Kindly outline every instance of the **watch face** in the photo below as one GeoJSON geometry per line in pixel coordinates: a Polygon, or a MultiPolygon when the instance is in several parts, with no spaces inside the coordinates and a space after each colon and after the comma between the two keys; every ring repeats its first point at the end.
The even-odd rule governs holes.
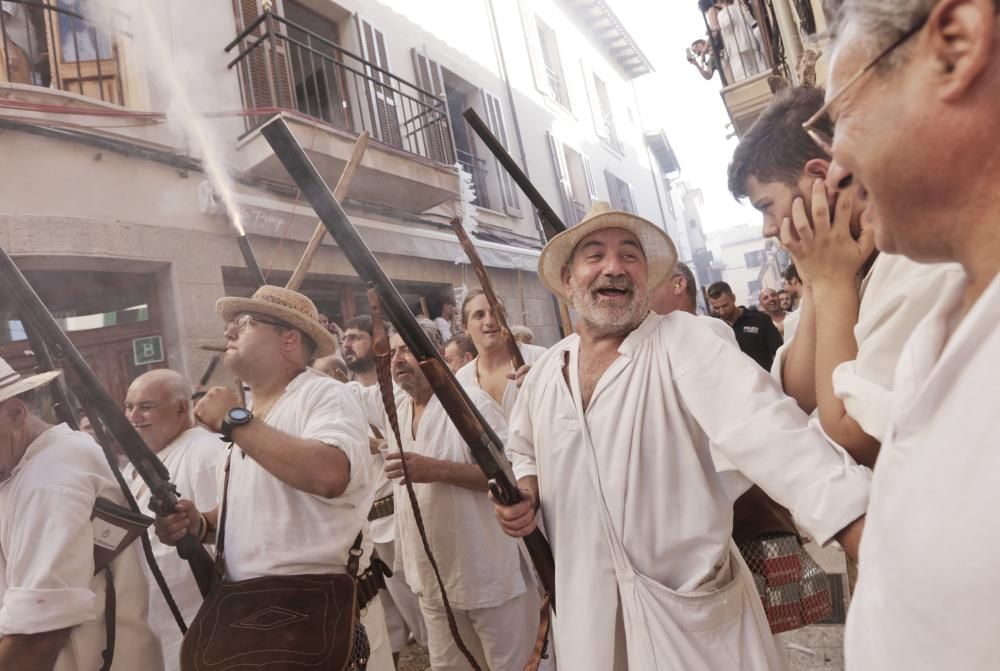
{"type": "Polygon", "coordinates": [[[233,408],[228,413],[230,420],[235,423],[243,423],[249,421],[252,416],[249,410],[242,408],[233,408]]]}

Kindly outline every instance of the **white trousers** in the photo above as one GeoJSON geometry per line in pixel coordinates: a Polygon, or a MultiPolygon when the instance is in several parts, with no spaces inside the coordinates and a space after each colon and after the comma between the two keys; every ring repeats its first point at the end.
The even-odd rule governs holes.
{"type": "MultiPolygon", "coordinates": [[[[381,593],[391,648],[394,654],[400,652],[407,644],[411,634],[420,645],[427,647],[427,633],[418,599],[407,584],[401,566],[392,577],[386,579],[387,590],[381,593]]],[[[394,542],[375,544],[376,552],[388,566],[393,567],[395,554],[394,542]]]]}
{"type": "MultiPolygon", "coordinates": [[[[460,636],[481,668],[493,671],[520,671],[530,656],[537,632],[540,602],[537,592],[529,586],[527,592],[495,607],[469,610],[453,609],[460,636]]],[[[471,668],[452,637],[443,604],[435,599],[420,598],[419,603],[427,627],[429,655],[432,671],[465,671],[471,668]]]]}
{"type": "Polygon", "coordinates": [[[371,601],[361,613],[361,621],[365,628],[369,640],[370,650],[370,655],[367,667],[368,671],[396,671],[392,655],[381,598],[380,596],[371,601]]]}

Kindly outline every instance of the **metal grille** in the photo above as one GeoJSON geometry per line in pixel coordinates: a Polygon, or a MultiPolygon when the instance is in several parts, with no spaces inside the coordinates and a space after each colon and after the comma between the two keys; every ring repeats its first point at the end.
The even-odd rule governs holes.
{"type": "Polygon", "coordinates": [[[797,536],[790,534],[768,534],[740,544],[739,549],[752,573],[757,590],[761,598],[773,634],[794,630],[830,617],[833,611],[831,587],[827,575],[798,542],[797,536]]]}

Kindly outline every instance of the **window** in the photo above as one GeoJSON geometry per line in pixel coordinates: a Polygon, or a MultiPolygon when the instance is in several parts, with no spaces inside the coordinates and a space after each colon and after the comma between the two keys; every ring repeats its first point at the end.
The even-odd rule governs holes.
{"type": "Polygon", "coordinates": [[[759,280],[753,280],[748,282],[748,292],[752,303],[756,303],[757,299],[762,288],[762,282],[759,280]]]}
{"type": "Polygon", "coordinates": [[[755,250],[757,251],[748,252],[744,254],[745,263],[747,268],[757,268],[763,266],[766,260],[766,252],[763,250],[755,250]]]}
{"type": "Polygon", "coordinates": [[[550,132],[548,136],[550,152],[563,206],[564,214],[567,224],[574,225],[580,222],[586,214],[591,204],[597,200],[597,195],[589,160],[585,155],[562,143],[550,132]]]}
{"type": "Polygon", "coordinates": [[[614,148],[620,152],[621,144],[614,121],[609,94],[606,83],[594,73],[593,79],[596,102],[595,116],[597,121],[597,133],[614,148]]]}
{"type": "Polygon", "coordinates": [[[540,19],[536,18],[537,31],[549,94],[553,99],[565,108],[570,109],[569,98],[555,34],[553,30],[540,19]]]}
{"type": "MultiPolygon", "coordinates": [[[[484,90],[483,97],[488,125],[504,147],[509,150],[508,140],[501,103],[499,99],[484,90]]],[[[508,172],[500,166],[494,158],[494,165],[500,181],[501,194],[505,209],[509,214],[520,215],[520,201],[517,188],[508,172]]]]}
{"type": "Polygon", "coordinates": [[[614,209],[634,214],[638,214],[637,208],[635,202],[634,192],[632,186],[609,171],[605,169],[605,174],[612,206],[614,209]]]}

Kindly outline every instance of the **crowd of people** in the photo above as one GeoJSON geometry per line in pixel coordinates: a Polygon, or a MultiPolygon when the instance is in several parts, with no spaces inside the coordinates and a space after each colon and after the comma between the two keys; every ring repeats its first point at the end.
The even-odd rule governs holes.
{"type": "Polygon", "coordinates": [[[760,19],[754,12],[759,8],[744,0],[698,0],[698,6],[704,18],[707,30],[705,36],[694,40],[687,50],[687,59],[699,72],[704,79],[709,80],[719,71],[725,85],[731,85],[769,70],[761,38],[760,19]]]}
{"type": "MultiPolygon", "coordinates": [[[[134,380],[121,404],[128,420],[163,464],[182,497],[172,513],[157,516],[150,541],[180,617],[194,629],[213,607],[171,546],[191,536],[214,553],[217,586],[275,577],[349,576],[357,582],[359,626],[348,637],[356,668],[390,671],[401,648],[413,639],[427,646],[433,669],[520,669],[532,664],[578,670],[783,669],[787,662],[773,635],[822,618],[829,608],[829,586],[800,543],[840,543],[855,570],[844,644],[847,669],[1000,668],[992,563],[1000,554],[989,518],[998,503],[991,413],[1000,394],[995,371],[1000,349],[1000,245],[996,109],[1000,88],[1000,4],[993,0],[831,1],[836,20],[828,89],[790,88],[780,92],[740,142],[729,167],[729,189],[761,212],[763,236],[777,238],[794,260],[781,289],[761,292],[759,311],[737,305],[730,286],[716,282],[705,291],[716,316],[698,316],[696,280],[661,227],[598,202],[581,223],[547,241],[537,268],[544,287],[575,311],[575,332],[548,349],[521,342],[524,366],[515,370],[499,320],[483,290],[471,290],[460,305],[440,300],[419,324],[505,447],[523,499],[509,505],[490,499],[487,481],[403,336],[390,331],[387,342],[392,389],[379,387],[379,323],[363,314],[336,328],[298,291],[264,285],[251,298],[223,297],[216,305],[226,344],[222,362],[246,390],[214,387],[200,397],[177,371],[153,370],[134,380]],[[555,595],[546,595],[516,541],[538,529],[550,540],[555,562],[555,595]],[[534,645],[546,596],[556,597],[550,648],[540,661],[534,645]]],[[[135,542],[110,557],[93,549],[116,547],[94,513],[99,501],[152,503],[148,484],[126,465],[123,491],[93,438],[44,418],[44,392],[59,372],[21,375],[0,359],[0,669],[202,669],[204,637],[182,634],[135,542]]],[[[235,662],[254,666],[254,652],[308,617],[280,595],[234,624],[235,662]]],[[[327,632],[282,639],[288,654],[307,654],[327,632]]]]}

